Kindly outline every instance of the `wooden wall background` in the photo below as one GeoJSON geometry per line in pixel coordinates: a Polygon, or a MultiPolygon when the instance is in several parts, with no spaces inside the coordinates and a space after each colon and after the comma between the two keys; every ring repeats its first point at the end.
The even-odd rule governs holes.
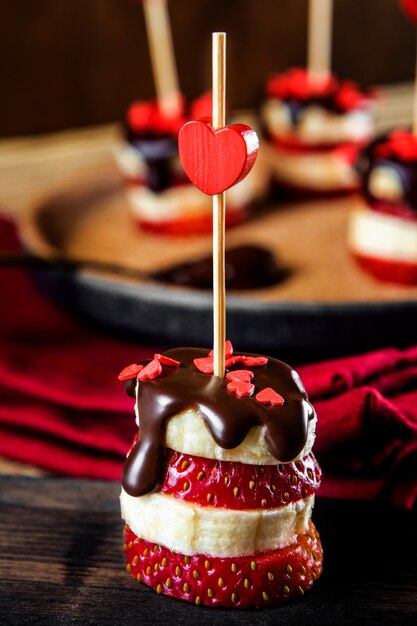
{"type": "MultiPolygon", "coordinates": [[[[142,9],[135,0],[2,0],[0,7],[0,136],[31,134],[102,123],[119,119],[130,101],[137,97],[152,97],[153,87],[142,9]]],[[[187,97],[195,97],[210,85],[210,32],[225,29],[228,33],[228,95],[231,108],[255,106],[259,100],[265,79],[270,73],[305,61],[307,0],[170,0],[170,9],[181,84],[187,97]]],[[[351,77],[367,85],[411,79],[414,75],[416,29],[402,14],[397,0],[335,0],[334,67],[341,77],[351,77]]]]}

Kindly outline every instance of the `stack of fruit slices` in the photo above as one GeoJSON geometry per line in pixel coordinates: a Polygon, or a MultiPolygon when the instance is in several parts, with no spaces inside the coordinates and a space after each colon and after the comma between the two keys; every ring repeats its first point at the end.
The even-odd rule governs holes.
{"type": "Polygon", "coordinates": [[[395,130],[375,140],[362,154],[358,164],[362,175],[362,197],[359,197],[351,214],[348,237],[350,250],[360,266],[376,278],[385,281],[413,285],[417,284],[417,137],[412,133],[401,130],[395,130]]]}
{"type": "Polygon", "coordinates": [[[267,146],[269,167],[276,182],[283,187],[309,193],[330,193],[350,191],[358,187],[359,179],[354,166],[360,149],[374,137],[374,121],[375,93],[360,91],[355,84],[349,81],[339,81],[332,74],[320,81],[314,81],[306,70],[294,67],[283,74],[273,76],[267,83],[265,101],[262,108],[262,117],[268,141],[267,146]]]}
{"type": "MultiPolygon", "coordinates": [[[[321,475],[320,469],[311,450],[314,439],[315,413],[310,414],[304,443],[295,460],[279,464],[267,449],[268,430],[254,425],[236,448],[222,448],[213,438],[212,424],[203,419],[195,407],[184,398],[184,406],[165,423],[165,462],[158,487],[141,495],[130,488],[132,484],[125,480],[121,496],[122,517],[126,521],[124,547],[127,569],[135,579],[154,588],[157,592],[198,604],[244,608],[280,604],[303,594],[320,575],[322,568],[322,549],[318,534],[310,518],[321,475]]],[[[226,361],[237,382],[246,371],[248,380],[229,387],[231,380],[219,381],[223,393],[230,395],[236,404],[251,402],[276,416],[280,406],[294,402],[310,406],[294,372],[294,392],[283,385],[284,397],[279,394],[280,389],[258,388],[258,381],[266,380],[268,369],[266,357],[231,356],[229,346],[226,361]],[[244,359],[252,366],[245,368],[244,359]]],[[[176,358],[181,351],[158,355],[149,363],[129,366],[121,375],[131,396],[134,385],[138,409],[149,407],[149,402],[139,392],[144,389],[148,398],[159,394],[161,403],[169,401],[169,393],[158,387],[158,379],[164,376],[170,385],[175,379],[176,358]],[[173,362],[161,364],[160,358],[173,362]]],[[[207,370],[211,355],[200,357],[184,367],[194,385],[216,380],[207,370]]],[[[135,467],[145,459],[138,452],[141,434],[130,450],[126,466],[135,467]]]]}

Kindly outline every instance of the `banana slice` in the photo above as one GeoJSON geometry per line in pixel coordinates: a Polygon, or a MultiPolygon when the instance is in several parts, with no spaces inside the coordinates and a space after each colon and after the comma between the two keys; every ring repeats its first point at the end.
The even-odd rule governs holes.
{"type": "Polygon", "coordinates": [[[158,493],[151,494],[136,498],[129,495],[122,489],[120,498],[122,517],[136,535],[152,542],[163,545],[174,551],[187,555],[200,554],[224,557],[242,556],[284,547],[292,543],[297,535],[306,531],[314,503],[314,496],[275,509],[235,510],[202,506],[178,500],[171,496],[158,493]]]}
{"type": "MultiPolygon", "coordinates": [[[[166,433],[166,447],[187,454],[218,460],[231,461],[257,465],[275,465],[282,462],[271,455],[265,446],[264,435],[261,427],[253,427],[240,445],[232,449],[224,449],[217,445],[208,430],[203,419],[198,412],[191,408],[174,416],[169,420],[166,433]]],[[[301,452],[293,461],[299,460],[311,452],[314,442],[317,417],[309,421],[307,441],[301,452]]],[[[137,424],[141,425],[137,409],[135,406],[137,424]]]]}

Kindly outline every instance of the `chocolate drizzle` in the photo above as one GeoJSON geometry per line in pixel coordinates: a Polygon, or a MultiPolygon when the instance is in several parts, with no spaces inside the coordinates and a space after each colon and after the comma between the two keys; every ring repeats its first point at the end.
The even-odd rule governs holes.
{"type": "MultiPolygon", "coordinates": [[[[285,405],[277,407],[264,406],[253,397],[238,398],[226,390],[227,380],[199,372],[193,364],[195,358],[207,357],[208,350],[188,348],[180,348],[167,351],[165,355],[181,362],[178,368],[163,366],[161,377],[139,384],[137,401],[140,420],[140,435],[124,466],[122,484],[126,492],[133,496],[140,496],[155,490],[163,479],[166,455],[166,432],[168,420],[175,415],[188,409],[195,409],[203,419],[208,429],[208,433],[221,448],[232,449],[242,443],[252,427],[259,426],[263,429],[267,449],[278,461],[289,462],[299,455],[307,441],[308,422],[316,415],[296,372],[283,362],[270,358],[266,366],[247,368],[239,362],[227,370],[250,369],[254,372],[255,393],[267,387],[271,387],[285,398],[285,405]]],[[[126,392],[135,398],[136,378],[126,382],[126,392]]]]}

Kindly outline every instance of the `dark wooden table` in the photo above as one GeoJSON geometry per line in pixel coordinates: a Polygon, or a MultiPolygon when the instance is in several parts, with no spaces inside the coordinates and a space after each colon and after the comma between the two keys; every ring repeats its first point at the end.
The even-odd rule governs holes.
{"type": "Polygon", "coordinates": [[[0,481],[0,624],[7,626],[27,624],[52,625],[76,624],[80,625],[159,624],[168,626],[238,624],[242,626],[276,624],[288,625],[393,624],[417,624],[417,511],[410,513],[369,504],[318,499],[313,516],[321,533],[325,552],[325,570],[322,578],[304,598],[284,607],[255,611],[222,610],[198,607],[164,597],[137,583],[125,573],[121,548],[122,524],[119,517],[118,500],[119,485],[114,483],[68,480],[52,478],[3,477],[0,481]]]}

